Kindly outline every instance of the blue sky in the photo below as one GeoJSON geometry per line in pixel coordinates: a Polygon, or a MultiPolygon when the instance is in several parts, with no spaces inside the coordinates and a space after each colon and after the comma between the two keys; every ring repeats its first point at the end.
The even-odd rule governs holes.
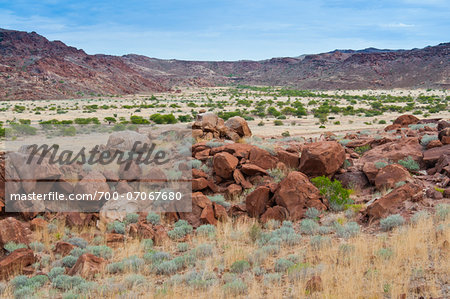
{"type": "Polygon", "coordinates": [[[180,1],[176,0],[152,1],[88,1],[84,0],[70,1],[49,0],[27,1],[19,0],[0,1],[0,28],[35,31],[51,40],[60,40],[69,45],[84,49],[89,54],[99,53],[117,55],[135,53],[152,57],[197,60],[223,60],[258,59],[325,52],[337,49],[360,49],[368,47],[405,49],[437,44],[450,41],[450,1],[446,0],[328,0],[295,1],[291,0],[210,0],[180,1]]]}

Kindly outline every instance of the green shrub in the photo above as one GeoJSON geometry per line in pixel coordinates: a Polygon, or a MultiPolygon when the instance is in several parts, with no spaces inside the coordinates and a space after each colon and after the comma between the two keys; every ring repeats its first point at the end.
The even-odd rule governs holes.
{"type": "Polygon", "coordinates": [[[53,279],[52,284],[53,287],[62,290],[68,290],[73,289],[78,286],[85,282],[85,280],[79,276],[72,276],[66,275],[62,274],[64,275],[60,275],[53,279]]]}
{"type": "Polygon", "coordinates": [[[446,204],[445,203],[441,204],[438,204],[435,209],[435,215],[438,220],[443,221],[447,219],[450,214],[450,204],[446,204]]]}
{"type": "Polygon", "coordinates": [[[9,242],[4,245],[4,249],[8,251],[10,253],[18,249],[25,248],[27,248],[28,247],[24,244],[20,243],[18,244],[14,242],[9,242]]]}
{"type": "Polygon", "coordinates": [[[374,164],[377,169],[381,169],[388,165],[388,163],[383,161],[378,161],[374,163],[374,164]]]}
{"type": "Polygon", "coordinates": [[[81,248],[85,248],[88,244],[88,242],[82,238],[80,237],[72,237],[74,238],[70,238],[67,242],[73,245],[81,248]]]}
{"type": "Polygon", "coordinates": [[[367,151],[371,149],[371,146],[369,145],[363,145],[365,146],[360,146],[355,148],[355,152],[359,154],[360,155],[364,154],[367,151]]]}
{"type": "Polygon", "coordinates": [[[411,156],[409,156],[406,158],[398,161],[398,163],[406,168],[411,171],[416,171],[420,170],[420,168],[419,164],[415,161],[413,159],[411,156]]]}
{"type": "Polygon", "coordinates": [[[97,246],[88,246],[86,249],[94,255],[101,258],[108,259],[112,258],[113,254],[113,250],[109,247],[105,245],[99,245],[97,246]]]}
{"type": "Polygon", "coordinates": [[[235,273],[242,273],[250,269],[250,265],[248,261],[244,260],[238,260],[240,261],[236,261],[231,265],[230,270],[230,272],[235,273]]]}
{"type": "Polygon", "coordinates": [[[125,234],[125,224],[122,222],[115,220],[117,221],[111,222],[113,223],[108,223],[107,228],[108,231],[110,232],[114,232],[120,234],[125,234]]]}
{"type": "Polygon", "coordinates": [[[331,181],[328,177],[324,176],[314,178],[310,180],[319,190],[321,195],[325,196],[329,202],[330,208],[335,211],[340,211],[344,209],[346,205],[354,203],[350,198],[351,190],[343,188],[341,182],[337,180],[331,181]]]}
{"type": "Polygon", "coordinates": [[[58,276],[59,276],[65,273],[65,268],[63,267],[53,267],[48,274],[48,276],[51,281],[58,276]]]}
{"type": "Polygon", "coordinates": [[[234,296],[246,294],[248,288],[244,281],[238,278],[226,283],[223,287],[224,293],[228,296],[234,296]]]}
{"type": "Polygon", "coordinates": [[[284,125],[282,121],[280,120],[274,120],[274,122],[273,122],[275,126],[280,126],[284,125]]]}
{"type": "Polygon", "coordinates": [[[65,267],[72,268],[74,266],[78,259],[79,258],[71,255],[66,255],[62,260],[62,262],[65,267]]]}
{"type": "Polygon", "coordinates": [[[398,214],[394,214],[380,220],[380,225],[382,230],[385,231],[389,231],[404,224],[405,220],[402,216],[398,214]]]}
{"type": "Polygon", "coordinates": [[[216,229],[214,225],[209,224],[205,224],[200,226],[196,229],[196,233],[201,236],[207,236],[211,237],[215,236],[216,232],[216,229]]]}
{"type": "Polygon", "coordinates": [[[176,240],[183,238],[188,234],[190,234],[193,230],[192,226],[188,224],[188,222],[184,220],[178,220],[175,224],[175,228],[168,232],[168,235],[171,239],[176,240]]]}
{"type": "Polygon", "coordinates": [[[321,214],[321,212],[315,208],[313,207],[309,208],[308,208],[305,214],[306,217],[310,219],[317,220],[321,214]]]}
{"type": "Polygon", "coordinates": [[[31,249],[36,252],[41,252],[45,250],[45,245],[40,242],[34,241],[29,244],[30,249],[31,249]]]}
{"type": "Polygon", "coordinates": [[[160,224],[160,215],[157,214],[153,212],[149,212],[146,218],[147,222],[152,223],[150,224],[156,225],[160,224]]]}
{"type": "Polygon", "coordinates": [[[316,233],[319,227],[319,224],[315,221],[311,219],[305,219],[300,222],[300,232],[308,235],[312,235],[316,233]]]}
{"type": "Polygon", "coordinates": [[[178,243],[177,246],[177,251],[180,252],[184,252],[188,251],[189,247],[189,244],[184,242],[180,243],[178,243]]]}
{"type": "Polygon", "coordinates": [[[124,222],[127,224],[137,223],[139,219],[139,214],[135,213],[127,213],[125,217],[124,222]]]}
{"type": "Polygon", "coordinates": [[[424,135],[421,139],[420,143],[424,146],[427,146],[428,145],[430,141],[434,140],[438,140],[438,137],[435,135],[424,135]]]}
{"type": "Polygon", "coordinates": [[[295,263],[291,261],[286,259],[281,258],[276,260],[274,266],[274,270],[277,272],[285,272],[291,267],[295,264],[295,263]]]}
{"type": "Polygon", "coordinates": [[[344,238],[348,238],[353,237],[358,235],[360,231],[360,226],[355,222],[349,222],[343,225],[337,225],[336,229],[336,233],[338,237],[344,238]]]}
{"type": "Polygon", "coordinates": [[[143,239],[141,243],[142,248],[146,251],[148,251],[152,249],[154,245],[154,243],[152,239],[143,239]]]}

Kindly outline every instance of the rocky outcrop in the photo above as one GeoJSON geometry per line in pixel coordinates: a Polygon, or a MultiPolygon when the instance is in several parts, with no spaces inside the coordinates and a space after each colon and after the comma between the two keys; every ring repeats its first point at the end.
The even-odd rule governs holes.
{"type": "Polygon", "coordinates": [[[192,136],[197,139],[210,140],[214,138],[218,139],[221,138],[236,141],[244,137],[250,137],[252,133],[247,123],[243,118],[238,116],[232,117],[225,122],[214,113],[210,112],[197,114],[196,120],[192,126],[192,136]]]}
{"type": "Polygon", "coordinates": [[[404,167],[398,164],[392,164],[384,167],[379,171],[375,178],[375,185],[379,190],[383,189],[387,190],[388,189],[395,188],[397,183],[401,182],[405,182],[411,179],[411,176],[408,170],[404,167]]]}
{"type": "Polygon", "coordinates": [[[3,248],[4,245],[9,242],[28,244],[30,241],[30,237],[31,233],[30,226],[28,223],[20,221],[12,217],[8,217],[0,221],[0,248],[3,248]]]}
{"type": "Polygon", "coordinates": [[[35,263],[36,259],[31,249],[22,248],[14,251],[10,254],[0,259],[0,280],[5,280],[9,278],[13,277],[19,274],[21,274],[24,268],[35,263]]]}
{"type": "Polygon", "coordinates": [[[300,172],[290,172],[279,184],[274,195],[274,199],[277,205],[284,207],[288,211],[290,219],[297,220],[302,218],[307,208],[314,207],[320,210],[325,210],[326,206],[320,201],[320,197],[319,190],[311,183],[306,175],[300,172]]]}

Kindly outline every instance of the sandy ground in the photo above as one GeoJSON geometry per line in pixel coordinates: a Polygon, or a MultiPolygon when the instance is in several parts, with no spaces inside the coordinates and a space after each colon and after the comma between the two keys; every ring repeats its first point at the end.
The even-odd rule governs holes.
{"type": "MultiPolygon", "coordinates": [[[[266,100],[273,99],[273,96],[267,96],[258,91],[248,91],[248,97],[242,95],[231,100],[230,87],[217,87],[213,88],[188,88],[182,89],[181,93],[159,93],[153,94],[160,100],[158,104],[167,104],[167,107],[157,108],[143,108],[136,112],[137,108],[128,109],[120,108],[124,105],[155,104],[149,99],[152,94],[142,94],[117,97],[85,98],[61,100],[25,101],[5,101],[0,103],[0,109],[6,107],[6,111],[0,111],[0,117],[2,121],[22,119],[31,119],[34,124],[42,120],[56,119],[61,120],[72,120],[79,117],[97,117],[101,122],[106,117],[116,116],[118,120],[121,116],[128,120],[131,115],[138,115],[147,118],[154,113],[172,113],[176,116],[187,114],[204,109],[218,113],[221,109],[205,107],[210,102],[226,101],[230,103],[224,107],[223,111],[233,111],[237,108],[251,110],[255,108],[234,105],[237,98],[251,100],[255,103],[260,100],[266,100]],[[99,109],[93,113],[84,113],[83,107],[95,104],[99,106],[106,105],[114,105],[119,108],[99,109]],[[67,113],[61,114],[48,110],[51,107],[69,109],[67,113]],[[26,111],[19,113],[13,111],[14,105],[21,105],[26,107],[26,111]],[[40,107],[45,109],[38,114],[31,110],[40,107]],[[186,105],[190,102],[196,103],[198,107],[193,108],[186,105]],[[168,106],[175,104],[181,107],[172,108],[168,106]]],[[[264,126],[258,126],[262,119],[257,118],[253,121],[249,121],[249,125],[255,135],[263,137],[272,136],[278,136],[287,131],[293,136],[315,137],[325,132],[331,131],[337,134],[360,130],[373,130],[382,129],[401,113],[384,113],[383,115],[374,117],[331,115],[336,118],[327,122],[324,128],[320,128],[318,120],[311,115],[301,118],[288,115],[282,126],[275,126],[273,122],[275,118],[263,118],[264,126]],[[387,124],[378,124],[378,120],[385,120],[387,124]],[[340,121],[340,125],[334,125],[336,121],[340,121]]],[[[444,98],[450,95],[449,91],[439,90],[429,90],[419,89],[415,90],[395,89],[393,90],[368,90],[324,91],[320,93],[343,95],[382,95],[405,96],[434,95],[444,98]]],[[[323,100],[322,98],[307,97],[299,99],[309,111],[314,106],[306,106],[308,102],[313,99],[319,102],[323,100]]],[[[442,111],[427,117],[450,119],[450,111],[442,111]]],[[[288,97],[279,97],[274,101],[287,101],[288,97]]],[[[369,106],[363,103],[357,103],[354,108],[369,106]]],[[[343,100],[341,106],[349,105],[347,101],[343,100]]],[[[397,105],[404,105],[404,103],[391,103],[397,105]]]]}

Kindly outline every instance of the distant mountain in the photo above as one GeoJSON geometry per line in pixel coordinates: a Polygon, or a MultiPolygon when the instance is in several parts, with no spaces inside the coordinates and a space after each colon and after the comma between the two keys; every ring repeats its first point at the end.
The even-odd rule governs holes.
{"type": "Polygon", "coordinates": [[[275,58],[259,61],[202,61],[164,60],[133,54],[121,56],[97,55],[88,55],[82,50],[67,46],[59,41],[50,41],[36,33],[0,29],[0,100],[26,99],[67,98],[91,94],[125,94],[145,92],[167,91],[177,86],[210,86],[236,84],[278,85],[306,89],[371,89],[410,88],[450,88],[450,42],[420,49],[406,50],[383,50],[372,48],[361,50],[337,50],[322,54],[275,58]]]}

